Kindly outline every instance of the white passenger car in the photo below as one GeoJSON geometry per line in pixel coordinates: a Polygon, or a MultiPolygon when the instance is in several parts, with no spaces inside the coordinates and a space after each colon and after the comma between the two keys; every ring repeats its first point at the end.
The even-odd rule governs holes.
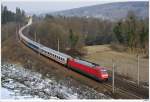
{"type": "Polygon", "coordinates": [[[32,40],[23,35],[22,31],[30,25],[32,24],[32,20],[31,17],[27,25],[23,26],[19,31],[19,36],[24,43],[29,47],[33,49],[41,54],[50,58],[64,65],[67,65],[67,60],[68,58],[72,58],[72,57],[66,54],[59,52],[47,47],[32,40]]]}

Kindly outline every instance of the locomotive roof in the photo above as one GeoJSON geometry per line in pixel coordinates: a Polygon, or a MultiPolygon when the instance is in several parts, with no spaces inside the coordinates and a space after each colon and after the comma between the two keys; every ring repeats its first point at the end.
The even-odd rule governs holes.
{"type": "Polygon", "coordinates": [[[77,61],[78,63],[86,65],[90,67],[95,67],[97,65],[95,64],[84,60],[76,59],[76,63],[77,61]]]}

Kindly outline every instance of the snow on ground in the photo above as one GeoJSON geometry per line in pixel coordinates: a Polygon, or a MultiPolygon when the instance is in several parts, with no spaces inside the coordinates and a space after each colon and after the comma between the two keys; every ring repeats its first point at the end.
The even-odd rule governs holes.
{"type": "Polygon", "coordinates": [[[38,97],[34,97],[30,95],[19,95],[18,93],[18,96],[15,92],[15,91],[10,90],[6,88],[1,88],[1,99],[40,99],[38,97]]]}
{"type": "Polygon", "coordinates": [[[26,69],[21,66],[18,65],[5,63],[2,67],[1,70],[2,75],[1,78],[2,85],[1,94],[1,98],[4,99],[106,99],[110,97],[104,95],[104,94],[96,92],[95,90],[84,85],[75,86],[71,86],[67,83],[70,83],[70,79],[63,80],[58,82],[55,81],[55,78],[50,78],[43,76],[39,73],[26,69]]]}

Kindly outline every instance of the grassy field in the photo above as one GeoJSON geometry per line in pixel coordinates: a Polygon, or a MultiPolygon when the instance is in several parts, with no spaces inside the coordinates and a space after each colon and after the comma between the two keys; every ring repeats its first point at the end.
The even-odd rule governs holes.
{"type": "MultiPolygon", "coordinates": [[[[88,53],[85,57],[86,60],[94,62],[101,65],[102,66],[104,66],[108,68],[108,70],[112,70],[112,64],[115,63],[117,67],[116,68],[116,72],[119,74],[129,78],[135,81],[137,80],[137,55],[135,54],[130,54],[126,52],[118,52],[111,49],[110,45],[98,45],[94,46],[88,46],[86,47],[88,52],[88,53]]],[[[144,82],[148,82],[149,80],[149,59],[146,59],[142,57],[141,56],[139,61],[140,71],[140,81],[144,82]]]]}

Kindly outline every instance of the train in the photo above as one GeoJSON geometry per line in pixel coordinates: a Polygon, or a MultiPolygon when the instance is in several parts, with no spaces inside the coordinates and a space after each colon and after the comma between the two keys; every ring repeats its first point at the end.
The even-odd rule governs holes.
{"type": "Polygon", "coordinates": [[[32,49],[49,58],[52,60],[53,60],[67,67],[68,68],[80,73],[89,77],[98,81],[104,81],[108,80],[109,76],[107,71],[106,68],[94,63],[80,59],[73,58],[73,57],[64,53],[62,53],[60,52],[47,47],[28,38],[29,37],[24,36],[23,31],[25,28],[29,27],[32,23],[32,19],[30,16],[28,23],[24,26],[19,29],[19,39],[27,46],[32,49]]]}

